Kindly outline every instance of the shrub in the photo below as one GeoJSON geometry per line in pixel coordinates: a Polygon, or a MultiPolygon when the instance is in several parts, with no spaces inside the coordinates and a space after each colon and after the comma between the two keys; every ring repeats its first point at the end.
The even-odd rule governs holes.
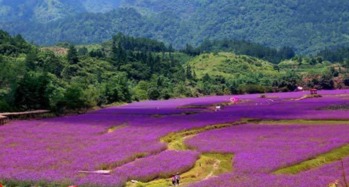
{"type": "Polygon", "coordinates": [[[155,100],[159,99],[160,95],[160,92],[155,88],[150,88],[148,91],[148,95],[149,99],[154,100],[155,100]]]}
{"type": "Polygon", "coordinates": [[[11,107],[8,103],[8,101],[7,103],[4,99],[0,99],[0,112],[7,112],[11,111],[11,107]]]}
{"type": "Polygon", "coordinates": [[[349,86],[349,78],[345,78],[347,79],[343,79],[345,80],[343,81],[346,86],[349,86]]]}

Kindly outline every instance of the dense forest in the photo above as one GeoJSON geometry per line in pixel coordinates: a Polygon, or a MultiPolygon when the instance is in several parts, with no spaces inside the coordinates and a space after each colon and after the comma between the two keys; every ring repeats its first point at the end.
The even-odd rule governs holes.
{"type": "Polygon", "coordinates": [[[318,53],[318,56],[320,56],[324,59],[333,62],[342,62],[349,63],[349,47],[338,47],[340,48],[331,49],[327,49],[323,50],[318,53]]]}
{"type": "Polygon", "coordinates": [[[197,52],[212,52],[217,51],[233,52],[237,54],[242,54],[255,57],[266,60],[273,63],[278,64],[281,60],[290,59],[295,56],[295,52],[292,48],[288,47],[283,47],[278,50],[258,44],[245,41],[233,40],[219,40],[211,41],[207,39],[201,43],[199,47],[195,49],[189,45],[186,45],[186,51],[190,51],[197,52]]]}
{"type": "Polygon", "coordinates": [[[279,49],[286,47],[290,47],[298,53],[303,54],[315,54],[321,50],[344,46],[349,43],[349,12],[349,3],[342,0],[310,0],[306,1],[296,0],[275,1],[245,0],[234,1],[230,0],[213,1],[209,0],[193,0],[189,1],[183,0],[121,0],[117,1],[107,0],[94,1],[88,0],[69,1],[61,0],[52,1],[44,0],[37,1],[9,0],[0,1],[0,28],[8,31],[13,34],[21,34],[28,40],[41,45],[51,45],[64,41],[81,44],[98,43],[108,40],[113,33],[121,32],[136,37],[143,37],[155,39],[163,42],[167,45],[172,44],[175,49],[183,48],[188,44],[197,47],[207,39],[214,40],[244,40],[279,49]]]}
{"type": "Polygon", "coordinates": [[[177,84],[182,81],[184,69],[180,63],[173,58],[172,52],[165,47],[163,43],[158,42],[146,39],[136,39],[131,37],[127,37],[120,34],[113,37],[112,41],[105,43],[103,48],[89,51],[84,47],[77,49],[74,45],[69,45],[66,54],[60,56],[49,50],[45,50],[27,43],[19,36],[12,37],[5,32],[1,31],[0,45],[1,57],[0,83],[1,87],[1,95],[0,107],[2,111],[15,110],[23,110],[43,108],[49,108],[55,111],[61,112],[66,109],[71,109],[86,108],[118,102],[129,102],[133,100],[169,98],[171,92],[164,89],[173,84],[177,84]]]}
{"type": "MultiPolygon", "coordinates": [[[[324,52],[316,56],[295,56],[293,51],[288,48],[278,50],[243,41],[224,40],[218,41],[206,41],[196,48],[189,45],[180,50],[176,50],[171,46],[155,40],[127,36],[120,33],[115,35],[109,40],[98,45],[81,45],[77,46],[67,43],[61,43],[55,47],[41,47],[30,44],[19,35],[12,36],[4,31],[0,31],[0,111],[16,111],[38,109],[49,109],[59,114],[68,111],[78,111],[96,106],[104,106],[110,104],[152,99],[167,99],[175,97],[195,97],[203,95],[213,95],[294,91],[298,85],[307,88],[331,89],[349,86],[347,55],[342,58],[339,63],[327,61],[327,56],[321,56],[324,52]],[[268,59],[270,53],[274,54],[277,60],[268,59]]],[[[343,50],[337,50],[341,54],[343,50]]]]}

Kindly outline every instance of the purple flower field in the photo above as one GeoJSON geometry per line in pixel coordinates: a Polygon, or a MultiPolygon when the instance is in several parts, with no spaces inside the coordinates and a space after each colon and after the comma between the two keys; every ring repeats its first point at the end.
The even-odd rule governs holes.
{"type": "MultiPolygon", "coordinates": [[[[286,180],[290,176],[277,176],[269,174],[280,168],[295,164],[314,157],[322,153],[328,152],[335,148],[348,144],[349,140],[348,131],[349,133],[349,121],[347,125],[253,125],[245,125],[206,132],[186,141],[187,144],[202,152],[210,152],[235,153],[233,164],[234,170],[230,177],[225,175],[226,178],[212,180],[230,181],[237,177],[245,178],[242,183],[236,186],[279,186],[269,182],[273,181],[277,183],[279,179],[286,180]],[[255,180],[256,175],[262,179],[256,183],[250,183],[244,180],[255,180]],[[266,180],[267,183],[261,182],[266,180]]],[[[323,172],[324,177],[318,173],[323,171],[319,169],[319,172],[312,171],[306,172],[306,175],[293,176],[292,180],[288,182],[282,183],[282,186],[301,186],[299,182],[320,177],[329,178],[330,180],[319,181],[315,180],[307,181],[305,186],[324,186],[337,179],[341,179],[340,170],[336,172],[323,172]]],[[[208,181],[196,186],[217,186],[208,181]]],[[[348,159],[345,164],[349,164],[348,159]]],[[[226,184],[221,186],[227,186],[227,182],[226,184]]]]}
{"type": "MultiPolygon", "coordinates": [[[[349,104],[349,90],[335,90],[333,91],[318,91],[323,97],[299,100],[308,92],[278,93],[266,94],[267,98],[261,98],[259,94],[239,95],[240,103],[228,106],[217,112],[198,108],[180,108],[187,105],[213,105],[217,103],[228,102],[231,96],[216,96],[197,98],[174,99],[165,101],[147,101],[129,104],[124,106],[106,108],[81,115],[69,116],[39,120],[33,120],[13,121],[0,127],[0,180],[64,182],[81,185],[86,184],[92,184],[98,186],[123,186],[127,181],[136,180],[147,182],[156,178],[166,178],[178,172],[182,173],[193,167],[200,153],[213,152],[234,153],[232,172],[192,184],[194,186],[324,186],[338,179],[342,181],[341,172],[338,168],[340,162],[335,162],[307,171],[294,175],[277,175],[272,173],[277,169],[303,161],[343,145],[349,144],[349,125],[333,125],[329,124],[317,125],[308,125],[302,124],[288,125],[249,124],[230,127],[201,133],[186,141],[187,145],[196,150],[188,151],[169,151],[166,144],[159,139],[171,133],[217,124],[235,122],[245,118],[258,119],[286,119],[349,120],[349,110],[319,110],[320,108],[332,105],[342,105],[349,104]],[[103,169],[111,170],[111,175],[85,174],[80,171],[91,171],[103,169]],[[113,127],[116,131],[107,131],[113,127]]],[[[348,176],[349,161],[347,156],[344,162],[348,176]]]]}

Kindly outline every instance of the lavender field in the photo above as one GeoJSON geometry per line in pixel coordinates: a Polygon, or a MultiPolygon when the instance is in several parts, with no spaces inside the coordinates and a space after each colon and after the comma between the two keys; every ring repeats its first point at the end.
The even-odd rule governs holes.
{"type": "Polygon", "coordinates": [[[13,121],[0,127],[0,182],[6,186],[29,186],[33,184],[41,186],[65,186],[69,185],[88,186],[171,186],[170,179],[173,174],[180,173],[182,180],[181,186],[298,186],[327,186],[332,185],[347,186],[349,177],[349,90],[318,91],[322,97],[314,98],[306,98],[307,92],[277,93],[264,94],[237,95],[238,102],[230,103],[231,96],[214,96],[208,97],[175,99],[164,101],[146,101],[115,107],[111,107],[79,115],[69,116],[38,120],[13,121]],[[221,105],[221,110],[215,110],[216,105],[221,105]]]}

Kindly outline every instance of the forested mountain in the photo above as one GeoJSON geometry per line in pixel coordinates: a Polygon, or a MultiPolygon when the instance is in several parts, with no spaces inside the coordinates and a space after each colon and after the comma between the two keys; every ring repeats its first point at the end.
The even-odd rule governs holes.
{"type": "Polygon", "coordinates": [[[38,23],[45,23],[56,20],[80,14],[86,12],[106,12],[118,7],[121,0],[100,0],[96,1],[90,0],[73,0],[75,1],[67,0],[0,0],[0,21],[3,22],[26,21],[32,21],[38,23]]]}
{"type": "Polygon", "coordinates": [[[291,47],[299,53],[313,53],[328,48],[347,45],[349,41],[349,2],[341,0],[289,0],[279,1],[269,0],[265,1],[255,0],[222,0],[218,1],[208,0],[121,0],[117,1],[107,0],[94,1],[90,0],[79,0],[75,1],[65,0],[1,0],[0,5],[0,27],[14,34],[20,33],[27,39],[35,43],[48,45],[64,41],[79,43],[94,43],[107,40],[112,35],[119,32],[138,37],[145,37],[159,40],[178,48],[184,47],[188,43],[196,47],[206,39],[216,40],[231,39],[246,40],[276,48],[291,47]]]}

